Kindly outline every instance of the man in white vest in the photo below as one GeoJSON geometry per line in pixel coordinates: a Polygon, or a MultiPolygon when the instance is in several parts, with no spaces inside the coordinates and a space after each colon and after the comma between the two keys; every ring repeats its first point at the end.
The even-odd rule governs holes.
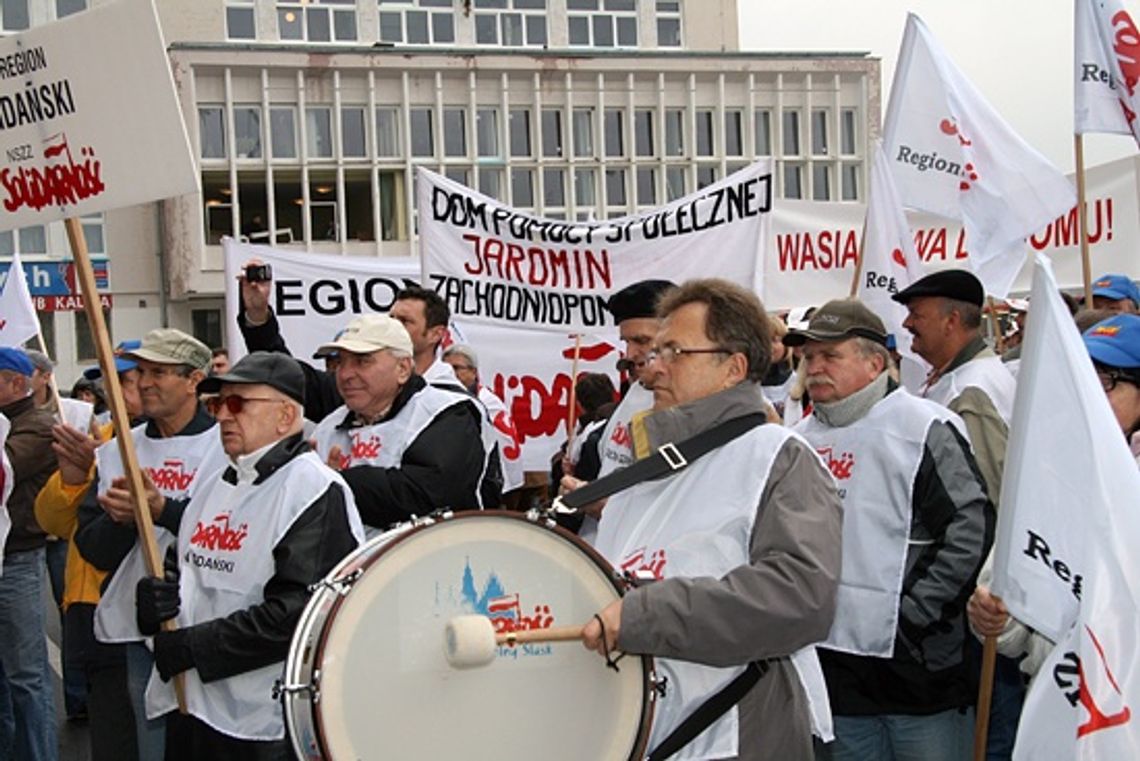
{"type": "Polygon", "coordinates": [[[321,421],[312,435],[320,457],[338,469],[351,488],[365,525],[378,529],[444,508],[465,509],[479,508],[486,461],[482,432],[483,412],[478,402],[465,391],[452,391],[430,385],[413,368],[413,344],[402,323],[387,315],[371,314],[353,319],[333,342],[320,346],[317,354],[337,353],[336,382],[345,404],[321,421]]]}
{"type": "MultiPolygon", "coordinates": [[[[606,305],[618,327],[619,335],[625,346],[623,359],[630,371],[629,384],[624,396],[601,431],[597,443],[600,463],[599,478],[634,462],[630,425],[634,417],[647,413],[652,407],[651,373],[645,361],[660,326],[655,312],[660,296],[676,286],[669,280],[646,280],[633,283],[616,292],[607,300],[606,305]]],[[[606,503],[604,499],[584,507],[585,516],[578,532],[583,539],[591,543],[596,536],[598,519],[606,503]]],[[[560,486],[566,492],[572,491],[586,483],[570,474],[563,476],[560,486]]]]}
{"type": "Polygon", "coordinates": [[[844,508],[842,567],[835,620],[820,655],[835,721],[835,739],[819,756],[831,760],[961,761],[971,749],[974,690],[965,652],[965,604],[993,538],[994,513],[957,416],[932,401],[914,397],[891,380],[886,328],[878,316],[856,299],[828,301],[814,313],[807,327],[790,331],[783,339],[788,347],[803,346],[807,385],[814,403],[813,413],[794,427],[821,455],[838,482],[844,508]]]}
{"type": "MultiPolygon", "coordinates": [[[[985,343],[981,331],[984,287],[973,274],[964,270],[944,270],[923,277],[891,298],[907,306],[908,314],[902,325],[912,334],[912,349],[934,367],[920,395],[944,406],[961,417],[989,496],[996,509],[1000,509],[1001,484],[1016,382],[1008,367],[985,343]]],[[[999,656],[996,668],[987,749],[998,757],[1011,754],[1025,689],[1015,661],[999,656]]]]}
{"type": "MultiPolygon", "coordinates": [[[[212,417],[198,404],[197,387],[208,371],[212,353],[207,346],[181,330],[157,329],[146,333],[139,346],[122,355],[136,364],[137,388],[146,421],[131,430],[138,461],[146,480],[166,499],[155,503],[151,512],[160,549],[170,545],[181,521],[182,508],[202,480],[222,468],[224,458],[212,417]]],[[[94,614],[95,637],[103,643],[125,643],[130,696],[134,710],[140,760],[163,758],[164,722],[146,720],[142,694],[154,661],[134,618],[134,588],[146,571],[134,521],[133,507],[116,441],[108,441],[96,450],[96,474],[78,509],[78,527],[74,539],[82,557],[99,570],[112,572],[94,614]]]]}
{"type": "Polygon", "coordinates": [[[166,761],[209,759],[239,761],[289,758],[281,702],[272,697],[295,627],[310,596],[310,586],[319,581],[364,538],[350,490],[338,474],[320,460],[303,437],[304,376],[294,360],[282,354],[256,352],[243,358],[227,373],[204,380],[199,386],[215,419],[228,465],[199,488],[185,509],[174,545],[166,555],[166,578],[143,578],[136,587],[136,612],[139,629],[153,637],[155,661],[146,696],[149,716],[167,715],[166,761]],[[184,673],[187,714],[179,714],[171,678],[184,673]],[[174,618],[176,629],[160,631],[162,622],[174,618]]]}
{"type": "Polygon", "coordinates": [[[654,398],[653,412],[632,422],[635,455],[639,458],[744,418],[750,422],[741,432],[671,475],[642,481],[611,496],[599,524],[596,547],[614,566],[657,581],[637,587],[601,611],[583,630],[584,645],[601,653],[617,651],[655,655],[658,675],[667,677],[665,695],[658,700],[650,747],[658,745],[712,696],[747,673],[761,674],[740,699],[670,758],[692,761],[699,759],[806,759],[812,756],[812,695],[826,704],[821,678],[801,678],[791,656],[802,648],[823,639],[831,627],[840,568],[842,513],[834,481],[808,443],[788,429],[764,422],[766,409],[760,383],[766,371],[771,348],[769,323],[759,299],[749,291],[722,280],[689,281],[663,296],[657,308],[662,322],[646,361],[654,398]]]}

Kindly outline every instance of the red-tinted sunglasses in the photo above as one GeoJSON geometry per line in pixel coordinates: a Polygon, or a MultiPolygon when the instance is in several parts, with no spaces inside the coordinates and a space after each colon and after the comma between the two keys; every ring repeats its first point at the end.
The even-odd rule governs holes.
{"type": "Polygon", "coordinates": [[[223,406],[233,415],[240,414],[243,410],[246,403],[254,401],[278,402],[283,400],[269,398],[245,397],[234,394],[223,396],[215,396],[209,397],[204,400],[205,407],[211,415],[216,417],[221,410],[223,406]]]}

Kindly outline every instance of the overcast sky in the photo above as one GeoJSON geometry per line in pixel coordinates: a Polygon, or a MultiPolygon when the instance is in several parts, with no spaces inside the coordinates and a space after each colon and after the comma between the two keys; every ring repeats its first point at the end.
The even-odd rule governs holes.
{"type": "MultiPolygon", "coordinates": [[[[1073,0],[819,0],[739,0],[741,45],[743,49],[780,51],[811,50],[866,51],[882,60],[882,101],[885,108],[908,10],[919,15],[953,60],[1011,126],[1028,142],[1065,172],[1073,171],[1073,0]]],[[[1136,142],[1127,136],[1088,135],[1084,136],[1086,167],[1136,153],[1136,142]]],[[[1133,18],[1140,18],[1136,0],[1123,0],[1133,18]]]]}

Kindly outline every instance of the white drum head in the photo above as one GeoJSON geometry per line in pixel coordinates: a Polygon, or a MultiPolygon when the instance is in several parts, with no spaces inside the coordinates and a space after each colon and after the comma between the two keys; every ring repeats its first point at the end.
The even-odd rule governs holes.
{"type": "Polygon", "coordinates": [[[626,657],[618,674],[606,667],[602,658],[576,642],[501,646],[491,665],[463,670],[450,667],[444,653],[444,627],[452,617],[475,613],[491,616],[498,629],[580,625],[619,596],[608,573],[573,542],[517,516],[484,513],[462,515],[398,538],[380,552],[336,610],[325,631],[318,660],[320,696],[315,706],[324,747],[330,759],[468,759],[537,758],[545,761],[631,758],[641,750],[648,730],[647,665],[641,658],[626,657]]]}

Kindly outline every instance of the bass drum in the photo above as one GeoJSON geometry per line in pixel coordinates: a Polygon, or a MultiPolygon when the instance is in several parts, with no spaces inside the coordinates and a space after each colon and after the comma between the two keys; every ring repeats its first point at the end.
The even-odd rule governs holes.
{"type": "Polygon", "coordinates": [[[487,615],[498,632],[581,624],[622,595],[623,586],[610,565],[587,544],[543,519],[504,511],[474,511],[396,529],[367,542],[329,574],[304,611],[289,652],[282,689],[286,727],[299,759],[321,761],[532,758],[555,761],[640,759],[649,737],[654,701],[652,661],[646,657],[625,657],[615,673],[598,655],[575,642],[499,646],[490,665],[467,669],[452,668],[445,657],[444,628],[455,615],[487,615]]]}

